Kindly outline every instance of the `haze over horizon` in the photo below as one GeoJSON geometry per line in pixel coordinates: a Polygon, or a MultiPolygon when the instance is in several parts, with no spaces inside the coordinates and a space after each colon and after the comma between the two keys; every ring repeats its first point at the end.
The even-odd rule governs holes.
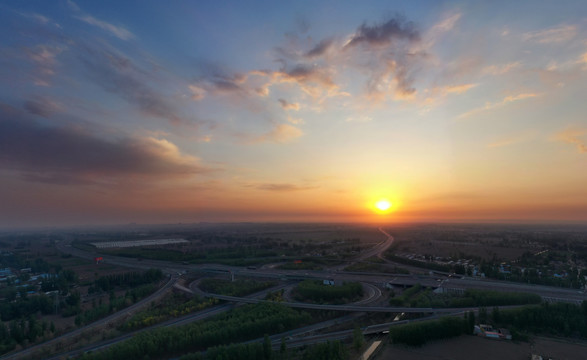
{"type": "Polygon", "coordinates": [[[455,221],[587,222],[587,3],[583,1],[535,1],[475,3],[460,1],[367,2],[307,1],[265,3],[256,1],[205,2],[111,1],[65,1],[0,1],[0,46],[0,227],[90,224],[259,221],[411,222],[455,221]],[[389,201],[389,207],[374,205],[383,198],[389,201]]]}

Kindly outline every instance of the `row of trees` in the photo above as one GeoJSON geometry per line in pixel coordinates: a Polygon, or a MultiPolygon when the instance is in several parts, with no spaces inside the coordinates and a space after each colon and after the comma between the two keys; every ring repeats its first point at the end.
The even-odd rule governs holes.
{"type": "Polygon", "coordinates": [[[265,258],[278,256],[278,253],[262,245],[254,246],[232,246],[220,248],[209,248],[204,251],[194,251],[186,252],[177,250],[156,248],[149,247],[143,248],[130,248],[106,250],[102,250],[102,252],[118,256],[168,261],[199,263],[209,263],[209,262],[230,264],[252,258],[265,258]]]}
{"type": "MultiPolygon", "coordinates": [[[[523,332],[541,334],[587,338],[587,300],[580,305],[561,303],[552,304],[544,303],[537,306],[533,305],[515,309],[501,310],[495,306],[489,315],[485,307],[479,308],[479,323],[490,323],[496,327],[505,327],[510,329],[513,339],[527,339],[523,332]]],[[[390,341],[394,343],[401,343],[413,346],[421,346],[429,340],[441,339],[472,333],[475,322],[475,315],[471,312],[466,314],[464,319],[452,317],[448,317],[438,320],[406,324],[390,327],[390,341]]]]}
{"type": "Polygon", "coordinates": [[[319,303],[333,303],[335,304],[346,303],[362,296],[363,292],[362,285],[356,282],[346,282],[339,286],[325,285],[320,281],[307,279],[299,283],[294,290],[294,296],[297,300],[302,301],[310,300],[319,303]]]}
{"type": "Polygon", "coordinates": [[[155,285],[151,284],[146,284],[127,291],[123,297],[116,297],[113,291],[111,290],[109,302],[106,304],[96,304],[90,309],[83,312],[79,312],[75,319],[75,324],[79,326],[87,324],[97,320],[131,305],[143,298],[154,292],[156,289],[155,285]]]}
{"type": "MultiPolygon", "coordinates": [[[[417,284],[402,292],[401,296],[393,296],[389,301],[391,306],[411,306],[416,307],[418,300],[417,298],[413,299],[422,289],[421,284],[417,284]]],[[[426,306],[417,306],[420,307],[428,307],[426,306]]]]}
{"type": "Polygon", "coordinates": [[[395,296],[390,299],[391,306],[430,307],[436,308],[453,307],[467,307],[490,306],[539,304],[542,300],[540,296],[535,294],[516,292],[501,292],[486,290],[480,290],[468,289],[462,295],[458,294],[434,294],[430,288],[424,288],[419,283],[403,292],[401,296],[395,296]]]}
{"type": "Polygon", "coordinates": [[[120,274],[113,274],[105,276],[102,276],[96,280],[93,286],[88,289],[88,293],[92,293],[100,291],[109,291],[117,287],[129,288],[147,284],[151,284],[157,282],[163,278],[163,272],[159,269],[150,269],[144,272],[131,272],[120,274]]]}
{"type": "Polygon", "coordinates": [[[45,320],[39,321],[34,315],[30,315],[25,319],[13,320],[8,323],[0,322],[0,354],[8,352],[14,349],[17,344],[33,343],[38,339],[43,337],[50,336],[56,331],[55,326],[53,322],[49,323],[45,320]]]}
{"type": "Polygon", "coordinates": [[[53,299],[43,294],[39,295],[34,295],[22,297],[17,300],[10,302],[4,302],[0,303],[0,319],[3,321],[10,321],[10,320],[23,318],[36,313],[40,312],[45,315],[54,312],[54,303],[53,299]]]}
{"type": "Polygon", "coordinates": [[[238,296],[238,297],[247,295],[266,289],[277,284],[275,281],[259,281],[248,279],[238,279],[234,281],[225,280],[225,279],[210,278],[202,279],[199,285],[200,289],[206,292],[230,296],[238,296]]]}
{"type": "Polygon", "coordinates": [[[392,343],[400,343],[412,346],[420,346],[431,340],[445,339],[458,336],[467,333],[472,333],[475,320],[474,315],[467,314],[465,318],[449,317],[442,318],[437,320],[412,323],[390,327],[389,337],[392,343]]]}
{"type": "Polygon", "coordinates": [[[544,303],[539,306],[523,307],[525,308],[498,311],[497,314],[492,314],[493,321],[496,325],[511,326],[518,330],[529,331],[527,332],[549,334],[563,336],[574,336],[587,338],[587,301],[583,301],[581,306],[578,305],[565,303],[556,303],[554,304],[544,303]]]}
{"type": "Polygon", "coordinates": [[[454,269],[451,266],[422,261],[410,259],[395,255],[392,253],[396,250],[388,249],[384,254],[385,258],[391,261],[407,265],[434,270],[438,271],[449,272],[454,269]]]}
{"type": "Polygon", "coordinates": [[[539,295],[530,293],[512,292],[501,292],[485,290],[481,290],[467,289],[463,296],[450,299],[447,307],[461,307],[484,306],[520,305],[531,304],[537,304],[541,303],[542,299],[539,295]]]}
{"type": "Polygon", "coordinates": [[[134,359],[138,358],[166,356],[194,351],[200,351],[214,346],[243,341],[259,337],[266,333],[279,333],[299,326],[310,321],[311,317],[308,313],[300,312],[278,304],[257,304],[243,306],[226,313],[220,314],[209,320],[178,327],[170,328],[165,327],[139,333],[126,341],[115,345],[103,352],[83,355],[82,359],[134,359]]]}
{"type": "MultiPolygon", "coordinates": [[[[282,339],[282,344],[279,352],[271,350],[271,343],[266,335],[264,343],[238,344],[233,344],[226,346],[220,346],[211,348],[204,352],[187,354],[180,357],[180,360],[282,360],[289,359],[290,355],[285,347],[285,343],[282,339]]],[[[305,360],[347,360],[349,356],[347,349],[340,341],[326,342],[307,347],[303,350],[301,355],[296,357],[305,360]]]]}
{"type": "Polygon", "coordinates": [[[172,293],[164,297],[160,303],[156,305],[153,303],[151,307],[137,313],[122,325],[121,330],[128,331],[150,326],[167,320],[173,318],[181,316],[198,311],[217,304],[219,300],[212,298],[206,299],[196,296],[187,299],[184,294],[172,293]]]}

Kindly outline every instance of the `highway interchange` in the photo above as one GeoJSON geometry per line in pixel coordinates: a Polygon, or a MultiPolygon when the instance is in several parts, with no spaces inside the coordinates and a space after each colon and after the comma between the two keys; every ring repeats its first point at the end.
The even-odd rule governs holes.
{"type": "MultiPolygon", "coordinates": [[[[289,270],[281,270],[268,266],[256,269],[214,264],[188,265],[156,260],[140,260],[107,255],[101,255],[106,263],[137,269],[159,268],[168,275],[168,280],[156,293],[119,312],[51,340],[11,354],[4,355],[1,359],[17,359],[39,352],[43,348],[67,339],[79,336],[89,329],[109,323],[125,317],[156,300],[172,288],[182,288],[176,282],[182,275],[191,272],[214,274],[226,274],[227,278],[231,276],[240,276],[278,279],[290,282],[305,279],[331,279],[337,282],[348,281],[357,281],[362,283],[368,295],[357,303],[342,305],[322,305],[285,301],[283,305],[300,308],[361,313],[370,312],[405,313],[414,312],[428,314],[428,317],[436,317],[442,314],[461,314],[465,311],[477,309],[415,308],[380,306],[374,305],[381,296],[381,290],[387,283],[396,286],[411,286],[418,283],[424,286],[454,290],[477,289],[536,293],[548,301],[560,301],[577,303],[587,299],[587,294],[578,290],[473,278],[446,277],[437,275],[409,275],[370,273],[354,273],[342,271],[344,266],[337,266],[322,270],[305,271],[289,270]]],[[[201,320],[232,308],[232,303],[260,303],[266,291],[246,297],[235,297],[203,293],[193,284],[188,288],[183,288],[184,291],[197,292],[205,296],[216,297],[229,303],[176,319],[77,350],[57,355],[55,359],[67,356],[75,356],[87,351],[101,349],[126,339],[139,332],[162,326],[177,326],[201,320]]],[[[330,326],[335,322],[351,321],[355,316],[351,314],[338,319],[313,325],[310,329],[298,329],[271,337],[276,347],[282,336],[288,336],[288,346],[299,346],[321,341],[338,339],[350,336],[351,332],[347,331],[294,338],[330,326]]],[[[374,256],[380,256],[392,245],[395,238],[379,227],[380,232],[386,236],[385,240],[357,256],[353,261],[362,261],[374,256]]],[[[79,249],[66,242],[61,242],[56,245],[61,252],[93,261],[97,254],[79,249]]],[[[373,325],[363,330],[365,334],[379,332],[389,328],[392,323],[373,325]]]]}

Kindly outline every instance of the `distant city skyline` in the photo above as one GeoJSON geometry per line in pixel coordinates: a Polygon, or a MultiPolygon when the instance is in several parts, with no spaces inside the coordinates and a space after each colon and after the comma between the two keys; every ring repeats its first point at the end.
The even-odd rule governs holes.
{"type": "Polygon", "coordinates": [[[0,62],[0,228],[10,227],[94,224],[258,221],[407,222],[452,221],[587,222],[587,3],[583,1],[494,1],[490,2],[444,1],[296,1],[289,2],[213,1],[61,1],[0,1],[0,62]]]}

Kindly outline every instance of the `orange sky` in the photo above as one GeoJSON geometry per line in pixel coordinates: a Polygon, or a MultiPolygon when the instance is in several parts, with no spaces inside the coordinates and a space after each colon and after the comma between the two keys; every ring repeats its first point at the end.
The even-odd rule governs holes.
{"type": "Polygon", "coordinates": [[[587,6],[584,1],[570,1],[561,6],[549,1],[526,3],[500,1],[483,4],[464,2],[444,3],[435,1],[350,3],[302,2],[271,4],[242,2],[167,4],[149,0],[137,6],[73,1],[5,4],[0,19],[1,30],[14,35],[0,40],[3,57],[0,91],[0,226],[227,221],[360,221],[377,222],[434,221],[587,222],[587,41],[587,6]],[[381,213],[373,205],[383,197],[393,204],[389,212],[381,213]]]}

